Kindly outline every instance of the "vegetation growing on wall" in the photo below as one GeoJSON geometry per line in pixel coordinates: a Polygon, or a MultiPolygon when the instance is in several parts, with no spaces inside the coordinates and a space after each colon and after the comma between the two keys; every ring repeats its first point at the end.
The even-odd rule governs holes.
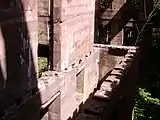
{"type": "Polygon", "coordinates": [[[39,78],[42,74],[42,73],[48,70],[48,63],[47,58],[43,57],[38,57],[38,63],[39,71],[38,69],[39,73],[39,78]]]}

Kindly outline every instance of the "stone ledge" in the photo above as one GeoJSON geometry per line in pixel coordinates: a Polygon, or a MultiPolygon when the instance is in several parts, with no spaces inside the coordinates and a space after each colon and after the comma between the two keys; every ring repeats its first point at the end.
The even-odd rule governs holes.
{"type": "Polygon", "coordinates": [[[138,49],[138,47],[131,46],[127,46],[115,45],[110,45],[98,44],[94,44],[94,47],[97,48],[106,48],[104,49],[113,48],[118,49],[129,50],[129,52],[136,52],[136,49],[138,49]]]}
{"type": "Polygon", "coordinates": [[[136,58],[138,54],[138,49],[134,48],[136,49],[128,50],[128,51],[123,60],[116,66],[114,68],[111,73],[102,83],[100,87],[100,89],[96,90],[91,99],[88,103],[88,105],[86,102],[84,109],[83,113],[82,113],[78,116],[76,120],[85,120],[100,119],[103,117],[104,120],[104,116],[108,118],[113,109],[114,105],[114,104],[117,100],[121,98],[120,91],[120,87],[119,85],[124,81],[125,77],[130,69],[130,68],[132,64],[136,58]],[[91,117],[89,116],[93,116],[93,118],[91,117]],[[118,76],[120,77],[117,77],[118,76]],[[98,117],[95,117],[96,116],[98,117]]]}
{"type": "Polygon", "coordinates": [[[112,95],[112,94],[118,86],[123,79],[123,77],[124,77],[126,73],[129,69],[133,61],[134,57],[136,57],[136,55],[137,49],[132,47],[132,51],[127,50],[129,51],[127,53],[120,63],[116,66],[115,67],[112,71],[111,74],[105,79],[108,81],[110,80],[112,82],[109,82],[103,81],[103,82],[100,87],[100,90],[97,90],[94,95],[96,97],[107,99],[111,99],[112,95]],[[118,68],[121,70],[115,70],[116,67],[116,69],[118,68]],[[136,54],[131,54],[134,53],[136,54]],[[130,53],[131,52],[133,53],[130,53]]]}

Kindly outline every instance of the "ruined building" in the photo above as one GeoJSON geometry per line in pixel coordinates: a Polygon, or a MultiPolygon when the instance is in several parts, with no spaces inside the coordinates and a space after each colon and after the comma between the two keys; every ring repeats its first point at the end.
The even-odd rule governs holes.
{"type": "Polygon", "coordinates": [[[137,76],[138,47],[126,46],[126,40],[128,35],[132,36],[130,32],[125,32],[127,27],[131,29],[133,28],[133,15],[126,8],[126,0],[108,0],[107,7],[103,13],[99,7],[99,1],[91,0],[15,0],[11,1],[7,0],[1,0],[0,3],[0,104],[0,120],[68,120],[72,119],[83,120],[109,119],[115,111],[115,105],[124,111],[119,110],[119,118],[127,120],[131,119],[132,113],[134,94],[134,88],[137,76]],[[38,57],[47,58],[47,68],[39,78],[38,64],[38,57]],[[98,28],[100,32],[97,33],[102,37],[104,33],[104,44],[98,44],[95,34],[98,28]]]}

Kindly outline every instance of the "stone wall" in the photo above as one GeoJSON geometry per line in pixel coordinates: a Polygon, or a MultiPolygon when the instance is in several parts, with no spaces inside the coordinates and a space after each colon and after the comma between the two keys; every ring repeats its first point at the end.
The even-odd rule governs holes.
{"type": "Polygon", "coordinates": [[[26,114],[28,116],[23,119],[33,119],[35,120],[40,118],[40,106],[42,110],[49,107],[48,117],[52,119],[52,112],[55,113],[55,108],[48,104],[49,101],[53,99],[56,94],[60,92],[57,101],[61,105],[57,106],[59,110],[59,117],[61,120],[65,120],[75,115],[72,115],[74,111],[79,109],[79,104],[86,100],[89,94],[97,85],[99,73],[98,64],[100,54],[93,50],[94,32],[94,21],[95,1],[90,0],[90,1],[83,0],[77,3],[76,0],[69,1],[55,0],[53,9],[54,13],[54,51],[54,71],[44,73],[38,81],[36,76],[37,70],[37,54],[38,38],[37,36],[38,28],[42,28],[42,44],[46,37],[46,31],[47,29],[46,24],[47,20],[44,18],[49,14],[46,5],[50,4],[45,1],[38,1],[38,7],[37,5],[37,1],[28,0],[23,2],[17,1],[6,4],[0,6],[2,10],[0,14],[5,17],[0,19],[1,30],[0,35],[1,42],[0,47],[1,50],[0,55],[1,67],[0,76],[2,80],[0,84],[1,89],[0,94],[0,100],[2,104],[0,113],[7,113],[1,116],[5,116],[17,119],[22,119],[22,115],[26,114]],[[77,84],[77,75],[80,71],[84,71],[81,77],[83,82],[82,86],[83,93],[80,101],[77,101],[78,97],[77,95],[78,91],[77,84]],[[21,104],[21,102],[25,102],[25,104],[21,104]]]}
{"type": "Polygon", "coordinates": [[[121,48],[122,49],[127,51],[127,52],[124,57],[119,64],[117,64],[105,78],[97,88],[93,94],[94,95],[90,96],[84,104],[84,106],[80,113],[76,119],[77,120],[85,120],[114,119],[122,119],[131,120],[132,118],[132,113],[134,101],[135,84],[138,79],[136,75],[138,71],[139,51],[137,48],[131,48],[127,49],[121,48]],[[118,112],[116,114],[115,110],[116,111],[118,112]],[[119,106],[119,110],[117,106],[119,106]]]}
{"type": "Polygon", "coordinates": [[[101,19],[101,21],[103,25],[107,25],[108,28],[108,32],[109,30],[110,32],[108,36],[108,41],[106,41],[110,44],[117,45],[123,45],[123,27],[122,29],[121,24],[124,22],[122,21],[126,18],[122,18],[123,14],[125,10],[124,10],[126,6],[125,3],[127,2],[124,0],[113,0],[112,5],[112,9],[109,9],[109,8],[105,10],[106,11],[102,14],[101,19]]]}
{"type": "MultiPolygon", "coordinates": [[[[60,117],[61,120],[65,120],[74,117],[75,113],[80,109],[79,105],[84,103],[83,102],[87,99],[89,95],[96,87],[98,82],[99,72],[99,68],[98,64],[99,58],[99,53],[93,49],[94,35],[94,24],[95,0],[82,0],[78,2],[75,0],[54,0],[53,10],[54,12],[53,17],[54,15],[54,41],[53,52],[54,64],[53,62],[54,67],[54,71],[48,72],[43,73],[42,77],[38,80],[39,82],[38,86],[41,94],[41,102],[43,106],[49,101],[51,97],[59,91],[60,93],[60,117]],[[44,74],[52,74],[51,76],[44,74]]],[[[41,3],[39,3],[39,15],[43,13],[43,14],[47,13],[45,8],[41,5],[43,1],[41,0],[41,3]]],[[[53,103],[54,105],[54,100],[53,103]]]]}
{"type": "MultiPolygon", "coordinates": [[[[124,33],[123,32],[123,28],[118,27],[121,26],[117,24],[113,22],[111,26],[111,33],[114,32],[112,33],[116,33],[115,29],[119,30],[118,34],[114,36],[112,40],[111,39],[111,44],[117,44],[122,45],[123,43],[123,37],[124,33]],[[115,27],[114,23],[115,24],[117,25],[115,27]]],[[[125,0],[117,1],[117,0],[113,2],[114,10],[116,11],[121,10],[125,2],[123,1],[125,0]]],[[[120,20],[121,19],[117,18],[114,19],[120,20]]],[[[120,16],[121,16],[120,14],[119,18],[120,16]]]]}
{"type": "MultiPolygon", "coordinates": [[[[94,52],[86,57],[86,58],[82,63],[70,68],[64,72],[49,71],[44,73],[43,74],[41,78],[38,80],[40,81],[38,85],[40,92],[41,96],[41,100],[42,106],[46,104],[56,93],[60,92],[60,103],[61,103],[59,107],[60,107],[60,119],[62,120],[66,120],[75,116],[77,111],[81,108],[80,105],[81,104],[89,97],[89,95],[97,86],[99,74],[99,67],[98,62],[99,64],[99,52],[95,51],[92,51],[94,52]]],[[[54,105],[54,100],[53,103],[54,105]]]]}
{"type": "Polygon", "coordinates": [[[50,17],[49,18],[50,14],[50,7],[49,0],[38,0],[38,42],[41,44],[49,44],[49,23],[48,25],[49,21],[50,17]]]}
{"type": "Polygon", "coordinates": [[[63,0],[55,0],[54,7],[55,5],[54,12],[55,10],[54,17],[55,18],[54,31],[54,70],[62,71],[73,64],[76,64],[81,59],[82,59],[93,50],[94,32],[94,21],[95,1],[89,0],[90,1],[82,0],[81,2],[77,2],[76,0],[67,1],[63,0]]]}
{"type": "Polygon", "coordinates": [[[65,76],[66,82],[63,83],[65,87],[60,90],[64,96],[62,94],[61,103],[62,101],[61,108],[61,119],[64,120],[70,118],[68,117],[73,117],[72,114],[75,111],[79,109],[79,105],[87,98],[89,94],[96,86],[98,79],[98,74],[97,63],[96,59],[98,55],[97,53],[93,51],[94,33],[94,24],[95,0],[82,0],[78,2],[75,0],[55,0],[54,3],[54,47],[53,53],[54,57],[54,63],[53,63],[55,72],[56,71],[63,72],[67,72],[69,76],[73,76],[71,79],[66,77],[65,76]],[[81,78],[78,77],[78,73],[83,70],[83,74],[80,76],[81,78]],[[75,70],[75,71],[75,73],[71,72],[70,74],[66,71],[75,70]],[[79,94],[79,89],[83,91],[79,94]],[[96,73],[93,76],[92,73],[96,73]],[[76,82],[78,81],[76,80],[82,80],[80,81],[76,82]],[[92,66],[92,68],[89,67],[92,66]],[[76,85],[79,84],[78,86],[76,85]]]}
{"type": "MultiPolygon", "coordinates": [[[[54,35],[53,58],[54,71],[48,71],[43,73],[41,78],[37,79],[36,72],[37,74],[37,54],[38,38],[37,36],[38,28],[42,28],[42,43],[47,39],[47,21],[45,18],[48,14],[48,7],[49,3],[43,0],[38,1],[38,7],[37,5],[37,1],[31,0],[24,0],[20,1],[16,0],[11,2],[0,1],[0,15],[4,17],[0,17],[0,96],[0,102],[2,103],[0,106],[0,116],[2,115],[4,119],[29,120],[38,120],[45,114],[39,112],[47,110],[47,115],[49,120],[65,120],[73,118],[77,115],[77,111],[81,109],[84,103],[97,86],[99,80],[105,76],[108,72],[114,68],[124,56],[114,55],[110,53],[110,49],[101,50],[95,49],[93,44],[94,40],[94,24],[95,4],[95,0],[82,0],[78,2],[75,0],[54,0],[53,10],[54,22],[54,30],[53,35],[54,35]],[[39,16],[39,26],[37,25],[39,16]]],[[[121,2],[117,4],[121,5],[121,2]]]]}

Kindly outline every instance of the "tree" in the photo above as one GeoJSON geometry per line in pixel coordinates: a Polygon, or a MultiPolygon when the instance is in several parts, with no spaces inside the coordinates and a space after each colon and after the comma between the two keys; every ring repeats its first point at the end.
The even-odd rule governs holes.
{"type": "MultiPolygon", "coordinates": [[[[159,115],[160,107],[160,78],[159,63],[160,59],[156,56],[160,53],[157,52],[160,51],[160,40],[159,31],[157,31],[158,35],[157,36],[159,37],[155,38],[155,36],[152,40],[152,44],[148,54],[148,58],[147,60],[148,65],[145,76],[141,83],[141,84],[138,85],[138,87],[136,95],[134,111],[134,119],[137,120],[159,120],[160,118],[160,113],[159,115]]],[[[144,28],[148,21],[152,21],[155,26],[157,26],[157,19],[160,19],[160,15],[158,14],[160,6],[159,8],[159,5],[160,1],[154,1],[154,8],[153,10],[147,18],[148,20],[144,25],[142,28],[144,28]]]]}

